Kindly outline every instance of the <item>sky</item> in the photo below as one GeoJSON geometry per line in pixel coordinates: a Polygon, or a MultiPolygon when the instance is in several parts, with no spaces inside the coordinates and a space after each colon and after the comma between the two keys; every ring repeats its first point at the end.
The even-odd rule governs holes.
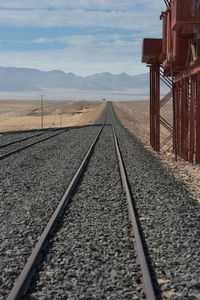
{"type": "Polygon", "coordinates": [[[9,67],[19,67],[34,68],[45,71],[55,70],[62,70],[65,72],[72,72],[83,77],[94,73],[109,72],[116,74],[124,72],[131,74],[139,74],[149,72],[145,65],[141,63],[142,40],[146,37],[161,37],[161,31],[162,25],[159,18],[162,10],[166,10],[164,0],[48,0],[0,0],[0,66],[9,67]]]}

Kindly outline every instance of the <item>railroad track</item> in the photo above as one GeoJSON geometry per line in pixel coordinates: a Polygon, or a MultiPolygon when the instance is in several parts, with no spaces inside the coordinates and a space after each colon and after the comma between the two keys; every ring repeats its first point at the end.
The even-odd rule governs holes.
{"type": "MultiPolygon", "coordinates": [[[[68,297],[78,299],[93,299],[94,295],[99,299],[143,299],[143,291],[140,285],[141,279],[141,268],[136,263],[136,254],[133,249],[134,238],[131,237],[126,205],[124,201],[125,190],[122,191],[114,146],[111,126],[107,124],[103,130],[77,187],[71,195],[68,206],[64,210],[55,231],[50,234],[51,239],[43,251],[42,259],[27,291],[25,299],[50,299],[68,297]]],[[[107,113],[108,122],[113,122],[116,131],[128,178],[128,185],[134,198],[134,205],[137,209],[137,218],[141,232],[156,295],[156,299],[199,299],[199,273],[200,257],[199,223],[200,207],[198,201],[192,198],[184,183],[175,179],[172,175],[151,152],[146,150],[141,142],[120,124],[111,105],[109,103],[97,122],[102,123],[107,113]]],[[[27,260],[65,191],[99,130],[99,126],[92,126],[68,131],[35,147],[23,151],[13,159],[5,159],[1,161],[0,202],[0,219],[1,223],[0,250],[1,280],[0,285],[0,299],[6,299],[11,291],[27,260]]]]}
{"type": "Polygon", "coordinates": [[[2,160],[12,155],[20,152],[37,144],[48,140],[68,130],[69,129],[65,129],[58,132],[52,134],[48,132],[43,133],[35,135],[25,138],[11,142],[7,143],[9,144],[4,144],[0,146],[1,155],[0,156],[0,160],[2,160]],[[37,140],[30,143],[26,143],[22,146],[19,145],[21,144],[27,141],[27,140],[37,138],[42,136],[40,135],[44,135],[44,134],[49,136],[47,136],[39,139],[35,139],[37,140]],[[17,144],[19,144],[18,148],[15,148],[16,143],[17,144]],[[14,144],[14,148],[12,147],[14,144]],[[12,150],[10,149],[13,148],[12,150]]]}
{"type": "Polygon", "coordinates": [[[98,125],[85,125],[83,126],[74,126],[68,127],[61,129],[57,128],[53,129],[45,130],[39,133],[30,135],[22,138],[16,139],[13,140],[6,143],[0,144],[0,160],[1,160],[21,151],[33,146],[39,143],[46,141],[63,133],[69,130],[81,128],[84,128],[90,126],[100,126],[98,125]],[[35,140],[29,143],[26,142],[30,140],[31,139],[35,139],[35,140]],[[42,138],[41,138],[44,134],[46,136],[42,138]],[[17,143],[17,148],[15,148],[17,143]]]}
{"type": "MultiPolygon", "coordinates": [[[[36,137],[46,134],[47,131],[42,131],[42,132],[36,134],[32,134],[32,135],[17,139],[13,140],[12,141],[1,144],[0,145],[0,149],[7,147],[11,145],[15,145],[14,144],[22,142],[30,139],[36,137]]],[[[48,132],[54,131],[52,130],[54,129],[50,129],[49,131],[48,129],[48,132]]]]}
{"type": "Polygon", "coordinates": [[[153,288],[144,253],[125,172],[117,138],[114,127],[103,125],[91,145],[86,155],[80,165],[61,200],[45,228],[19,277],[8,296],[8,300],[20,298],[24,294],[31,299],[37,299],[41,297],[57,298],[73,297],[83,299],[92,297],[116,299],[120,297],[126,299],[142,299],[145,293],[146,299],[155,299],[153,288]],[[130,234],[130,225],[128,221],[128,214],[131,222],[134,235],[134,242],[130,234]],[[126,209],[124,194],[127,201],[128,213],[126,209]],[[140,266],[139,268],[135,258],[139,260],[140,266]],[[134,252],[134,243],[137,248],[134,252]],[[112,174],[109,172],[113,168],[112,174]],[[121,189],[120,180],[122,184],[121,189]]]}

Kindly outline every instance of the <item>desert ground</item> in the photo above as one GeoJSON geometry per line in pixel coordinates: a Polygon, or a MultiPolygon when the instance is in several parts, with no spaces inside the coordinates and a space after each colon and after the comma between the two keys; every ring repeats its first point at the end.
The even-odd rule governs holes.
{"type": "MultiPolygon", "coordinates": [[[[145,147],[156,155],[162,162],[166,166],[170,167],[171,171],[177,179],[182,179],[187,185],[195,199],[200,202],[200,186],[199,182],[200,166],[186,162],[179,158],[177,162],[175,162],[173,153],[171,151],[172,140],[162,149],[160,153],[156,153],[149,145],[149,101],[122,101],[120,102],[113,102],[118,117],[127,129],[138,137],[143,142],[145,147]]],[[[103,101],[68,101],[64,102],[60,101],[44,101],[44,127],[59,127],[81,125],[94,122],[99,116],[105,104],[103,101]]],[[[0,131],[23,130],[37,128],[41,128],[41,106],[40,101],[32,101],[6,100],[4,101],[0,101],[0,131]]],[[[163,117],[172,124],[172,104],[168,103],[161,111],[163,117]]],[[[161,140],[165,139],[169,134],[166,129],[161,127],[161,140]]]]}
{"type": "MultiPolygon", "coordinates": [[[[150,131],[149,126],[149,101],[134,101],[130,102],[114,102],[114,106],[116,110],[117,114],[124,125],[126,127],[133,133],[140,138],[144,144],[149,145],[149,135],[150,131]]],[[[171,101],[161,108],[161,114],[171,125],[173,122],[172,105],[171,101]]],[[[161,126],[160,130],[161,132],[161,141],[163,141],[169,136],[169,132],[165,128],[161,126]]],[[[163,148],[165,152],[173,144],[171,139],[168,144],[163,148]]]]}
{"type": "MultiPolygon", "coordinates": [[[[97,119],[105,104],[104,102],[98,101],[94,102],[90,101],[82,101],[78,102],[74,101],[63,102],[59,101],[44,101],[44,109],[43,107],[44,116],[43,120],[44,128],[55,127],[63,127],[68,126],[83,125],[90,122],[91,123],[97,119]]],[[[41,128],[41,101],[32,101],[6,100],[4,101],[0,101],[0,131],[10,131],[17,130],[36,129],[41,128]]]]}
{"type": "MultiPolygon", "coordinates": [[[[119,118],[125,127],[142,141],[147,149],[152,152],[161,160],[163,164],[169,167],[172,173],[176,178],[184,181],[185,182],[194,198],[195,199],[200,202],[200,165],[193,164],[186,162],[178,157],[177,163],[175,160],[174,155],[171,150],[172,140],[163,148],[162,148],[160,153],[153,151],[149,144],[149,101],[134,101],[132,102],[114,102],[114,106],[117,114],[119,118]]],[[[164,106],[161,110],[161,114],[171,125],[172,123],[173,116],[172,111],[172,103],[169,102],[168,104],[164,106]]],[[[161,126],[161,141],[170,135],[167,130],[161,126]]]]}

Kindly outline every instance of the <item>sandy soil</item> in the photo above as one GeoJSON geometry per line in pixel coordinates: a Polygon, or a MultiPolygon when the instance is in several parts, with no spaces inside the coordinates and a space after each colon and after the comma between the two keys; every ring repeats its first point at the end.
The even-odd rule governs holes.
{"type": "MultiPolygon", "coordinates": [[[[137,136],[147,145],[149,144],[149,103],[148,101],[134,101],[130,102],[115,102],[114,105],[116,109],[116,111],[123,123],[127,128],[137,136]]],[[[172,123],[173,116],[172,113],[172,104],[169,102],[166,106],[161,109],[161,114],[171,125],[172,123]]],[[[169,132],[163,127],[161,127],[161,139],[164,140],[169,136],[169,132]]],[[[172,143],[172,139],[164,148],[165,152],[171,145],[172,143]]]]}
{"type": "MultiPolygon", "coordinates": [[[[44,117],[43,122],[44,124],[44,128],[53,127],[59,127],[79,125],[83,125],[92,122],[96,120],[100,114],[105,104],[104,102],[96,101],[90,102],[88,101],[72,102],[49,101],[50,102],[44,101],[44,117]]],[[[26,129],[41,128],[41,106],[40,101],[28,101],[10,100],[8,101],[0,101],[0,131],[24,130],[26,129]]]]}
{"type": "MultiPolygon", "coordinates": [[[[188,187],[190,191],[193,198],[200,202],[200,165],[191,164],[179,158],[177,162],[175,162],[173,153],[169,149],[173,141],[171,141],[163,148],[159,154],[152,150],[152,149],[149,145],[149,101],[135,101],[133,102],[114,102],[114,106],[117,114],[122,123],[144,143],[146,148],[154,153],[158,157],[159,157],[162,163],[170,167],[175,177],[184,181],[188,187]]],[[[172,104],[168,103],[161,111],[162,116],[164,116],[172,125],[172,104]]],[[[162,139],[165,139],[169,134],[167,130],[161,127],[161,133],[162,139]]]]}

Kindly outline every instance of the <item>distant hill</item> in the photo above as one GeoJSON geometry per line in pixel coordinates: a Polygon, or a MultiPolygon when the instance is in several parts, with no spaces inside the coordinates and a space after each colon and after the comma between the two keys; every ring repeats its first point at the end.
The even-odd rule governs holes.
{"type": "Polygon", "coordinates": [[[149,74],[147,73],[139,75],[129,75],[126,73],[117,74],[117,75],[106,72],[92,75],[85,77],[78,76],[72,73],[66,73],[59,70],[55,70],[46,72],[35,69],[7,67],[0,67],[0,91],[3,92],[28,91],[41,91],[46,88],[58,88],[77,89],[81,90],[102,91],[108,91],[132,89],[143,89],[148,88],[149,82],[149,74]]]}

